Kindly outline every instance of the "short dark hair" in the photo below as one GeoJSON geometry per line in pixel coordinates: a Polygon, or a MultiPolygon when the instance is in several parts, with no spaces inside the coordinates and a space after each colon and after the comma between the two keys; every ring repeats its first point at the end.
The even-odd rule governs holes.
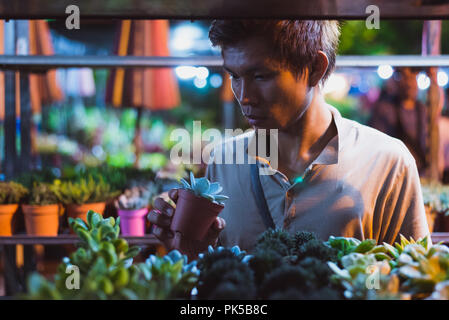
{"type": "Polygon", "coordinates": [[[327,56],[329,61],[329,65],[323,78],[323,82],[326,80],[335,68],[336,54],[340,33],[340,26],[338,21],[324,20],[214,20],[211,25],[209,32],[209,37],[213,46],[226,47],[235,44],[252,36],[263,36],[269,44],[273,46],[275,58],[291,71],[298,75],[303,74],[304,70],[310,67],[314,61],[318,50],[322,50],[327,56]]]}

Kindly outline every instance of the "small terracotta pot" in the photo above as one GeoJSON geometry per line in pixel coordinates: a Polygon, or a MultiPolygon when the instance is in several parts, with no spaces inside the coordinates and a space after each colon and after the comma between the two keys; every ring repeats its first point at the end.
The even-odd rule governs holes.
{"type": "Polygon", "coordinates": [[[79,218],[80,218],[84,221],[87,222],[87,213],[90,209],[97,213],[101,215],[103,215],[105,209],[106,203],[104,202],[100,202],[98,203],[92,203],[84,204],[80,205],[74,204],[67,205],[67,217],[70,217],[74,219],[79,218]]]}
{"type": "Polygon", "coordinates": [[[22,209],[24,214],[25,219],[25,223],[27,234],[31,235],[42,236],[58,236],[59,216],[59,204],[53,204],[51,205],[45,205],[41,206],[37,205],[22,205],[22,209]]]}
{"type": "Polygon", "coordinates": [[[5,205],[0,205],[0,236],[11,236],[12,234],[12,218],[18,207],[18,204],[3,204],[5,205]]]}
{"type": "Polygon", "coordinates": [[[197,196],[193,193],[184,189],[178,189],[178,199],[176,204],[176,208],[171,225],[171,230],[179,232],[186,238],[196,240],[202,240],[205,236],[217,217],[224,207],[225,206],[216,204],[205,198],[197,196]]]}

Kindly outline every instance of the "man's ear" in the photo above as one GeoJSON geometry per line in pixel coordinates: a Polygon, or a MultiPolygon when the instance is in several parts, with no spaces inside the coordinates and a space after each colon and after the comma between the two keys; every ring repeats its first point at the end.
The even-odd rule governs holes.
{"type": "Polygon", "coordinates": [[[312,67],[311,70],[309,78],[309,86],[313,87],[317,85],[324,75],[327,70],[329,63],[327,56],[323,51],[319,50],[312,67]]]}

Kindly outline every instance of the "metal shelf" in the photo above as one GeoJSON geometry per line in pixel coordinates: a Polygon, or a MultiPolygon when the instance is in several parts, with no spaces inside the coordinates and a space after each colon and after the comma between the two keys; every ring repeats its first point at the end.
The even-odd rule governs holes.
{"type": "Polygon", "coordinates": [[[431,234],[432,243],[435,244],[441,242],[448,244],[449,244],[449,232],[435,232],[431,234]]]}
{"type": "Polygon", "coordinates": [[[449,1],[445,0],[317,0],[310,1],[300,0],[205,0],[151,0],[141,1],[119,0],[76,0],[54,0],[0,0],[0,17],[14,19],[42,19],[46,18],[67,19],[66,9],[69,5],[76,4],[79,8],[81,15],[81,28],[83,19],[189,19],[238,18],[284,18],[307,19],[367,19],[366,8],[371,5],[376,5],[379,9],[381,19],[439,19],[443,19],[449,17],[449,1]]]}
{"type": "MultiPolygon", "coordinates": [[[[66,234],[64,235],[59,235],[54,237],[32,236],[26,235],[0,236],[0,245],[15,245],[19,244],[26,245],[34,245],[38,244],[45,245],[55,245],[76,244],[80,242],[79,236],[66,234]]],[[[126,236],[120,236],[129,242],[130,245],[146,245],[157,246],[163,244],[153,235],[146,235],[142,237],[126,236]]],[[[431,234],[432,243],[436,244],[437,242],[449,243],[449,232],[435,232],[431,234]]]]}
{"type": "MultiPolygon", "coordinates": [[[[166,67],[189,66],[221,67],[223,63],[221,56],[167,57],[160,57],[154,56],[150,57],[130,56],[58,56],[10,55],[0,55],[0,69],[16,69],[45,70],[53,68],[70,68],[79,67],[102,68],[132,68],[149,67],[153,68],[166,67]]],[[[405,66],[428,67],[434,66],[445,67],[449,67],[449,55],[430,56],[412,55],[395,55],[393,56],[338,56],[336,60],[336,66],[339,68],[373,68],[382,65],[390,65],[394,67],[405,66]]]]}
{"type": "Polygon", "coordinates": [[[125,68],[148,67],[175,67],[183,65],[189,66],[197,66],[220,67],[223,62],[221,57],[216,56],[175,57],[150,57],[128,56],[38,56],[0,55],[0,68],[5,69],[15,69],[34,68],[38,69],[61,68],[86,67],[95,68],[115,68],[120,67],[125,68]]]}
{"type": "MultiPolygon", "coordinates": [[[[24,245],[34,245],[38,244],[45,245],[55,245],[76,244],[80,242],[78,235],[65,234],[52,237],[22,235],[4,236],[0,236],[0,245],[15,245],[19,244],[24,245]]],[[[130,245],[144,245],[157,246],[163,244],[153,235],[146,235],[142,237],[126,236],[120,236],[129,242],[130,245]]]]}

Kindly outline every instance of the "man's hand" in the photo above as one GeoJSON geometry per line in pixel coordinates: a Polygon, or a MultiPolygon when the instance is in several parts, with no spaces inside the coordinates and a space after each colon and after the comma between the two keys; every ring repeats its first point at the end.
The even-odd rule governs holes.
{"type": "MultiPolygon", "coordinates": [[[[195,260],[199,253],[206,251],[209,245],[215,246],[220,233],[225,227],[225,220],[219,217],[217,217],[204,239],[197,241],[183,237],[179,232],[175,232],[170,229],[171,222],[175,211],[175,208],[163,199],[159,197],[154,201],[154,209],[150,211],[148,218],[149,220],[154,226],[153,232],[156,236],[165,246],[169,250],[176,249],[188,256],[189,261],[195,260]]],[[[168,193],[169,197],[175,204],[178,198],[178,189],[171,189],[168,193]]]]}

